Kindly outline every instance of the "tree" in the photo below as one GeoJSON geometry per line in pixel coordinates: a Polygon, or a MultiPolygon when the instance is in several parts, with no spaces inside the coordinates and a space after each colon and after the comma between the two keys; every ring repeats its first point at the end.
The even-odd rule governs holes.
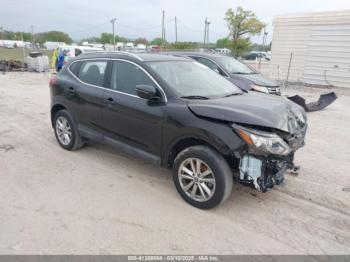
{"type": "Polygon", "coordinates": [[[112,44],[113,42],[113,34],[109,33],[101,33],[101,37],[100,37],[102,45],[103,44],[112,44]]]}
{"type": "Polygon", "coordinates": [[[83,43],[81,42],[96,43],[101,43],[101,38],[93,36],[91,37],[90,37],[82,39],[81,40],[80,42],[83,43]]]}
{"type": "Polygon", "coordinates": [[[69,35],[63,32],[57,31],[48,31],[50,32],[46,32],[35,34],[34,38],[37,43],[42,44],[48,41],[69,43],[68,44],[72,43],[72,40],[69,35]]]}
{"type": "Polygon", "coordinates": [[[248,10],[244,10],[242,7],[238,7],[234,12],[231,8],[227,10],[225,20],[228,26],[230,33],[230,37],[232,41],[232,52],[236,58],[238,54],[238,48],[242,48],[247,45],[248,41],[250,42],[246,35],[252,35],[259,34],[266,25],[257,18],[254,12],[248,10]]]}
{"type": "Polygon", "coordinates": [[[179,42],[175,43],[172,43],[169,48],[172,49],[176,49],[189,50],[198,48],[198,46],[199,44],[195,42],[179,42]]]}
{"type": "Polygon", "coordinates": [[[148,45],[148,43],[147,39],[143,38],[137,38],[134,42],[135,45],[139,44],[148,45]]]}
{"type": "Polygon", "coordinates": [[[228,37],[224,38],[222,38],[217,40],[216,45],[217,48],[226,48],[230,49],[232,47],[232,43],[228,37]]]}
{"type": "Polygon", "coordinates": [[[152,45],[156,45],[161,46],[162,44],[162,38],[158,37],[156,38],[154,38],[151,42],[152,45]]]}

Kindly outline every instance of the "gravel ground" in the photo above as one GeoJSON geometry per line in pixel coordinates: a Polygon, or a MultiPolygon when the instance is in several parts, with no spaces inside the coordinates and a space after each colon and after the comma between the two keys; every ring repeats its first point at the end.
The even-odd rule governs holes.
{"type": "MultiPolygon", "coordinates": [[[[57,145],[49,119],[49,101],[48,74],[24,73],[9,73],[0,77],[0,254],[151,254],[155,253],[170,254],[350,254],[350,125],[350,92],[338,89],[339,99],[324,111],[308,114],[309,127],[305,147],[298,151],[295,162],[303,167],[299,176],[287,175],[284,185],[264,194],[235,184],[229,200],[216,209],[205,211],[194,208],[185,203],[177,193],[173,184],[170,171],[156,167],[121,154],[107,147],[93,144],[75,152],[64,151],[57,145]]],[[[298,93],[311,100],[329,90],[310,88],[288,88],[284,93],[293,94],[298,93]]]]}

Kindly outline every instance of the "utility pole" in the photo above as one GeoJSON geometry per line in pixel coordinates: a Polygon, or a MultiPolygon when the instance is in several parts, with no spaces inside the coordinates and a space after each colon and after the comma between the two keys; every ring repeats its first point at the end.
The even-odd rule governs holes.
{"type": "Polygon", "coordinates": [[[164,48],[165,44],[165,26],[164,28],[165,24],[165,19],[164,21],[165,17],[165,12],[163,9],[162,16],[162,45],[164,48]]]}
{"type": "Polygon", "coordinates": [[[175,15],[175,42],[176,44],[178,40],[177,27],[177,18],[175,15]]]}
{"type": "Polygon", "coordinates": [[[207,34],[206,32],[207,39],[206,44],[207,42],[207,46],[209,46],[209,27],[210,23],[211,22],[207,21],[207,34]]]}
{"type": "Polygon", "coordinates": [[[203,41],[204,47],[206,46],[207,34],[206,36],[207,32],[207,20],[208,20],[206,17],[205,22],[204,37],[204,43],[203,41]]]}
{"type": "Polygon", "coordinates": [[[115,47],[115,30],[114,25],[115,27],[116,18],[114,18],[109,21],[112,23],[112,27],[113,41],[113,50],[115,51],[116,50],[115,47]]]}

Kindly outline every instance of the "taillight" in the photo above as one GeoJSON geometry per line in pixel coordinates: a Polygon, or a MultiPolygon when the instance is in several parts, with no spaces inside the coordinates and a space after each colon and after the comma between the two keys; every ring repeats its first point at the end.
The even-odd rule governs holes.
{"type": "Polygon", "coordinates": [[[49,81],[49,86],[51,87],[56,84],[57,80],[58,79],[56,75],[52,75],[49,81]]]}

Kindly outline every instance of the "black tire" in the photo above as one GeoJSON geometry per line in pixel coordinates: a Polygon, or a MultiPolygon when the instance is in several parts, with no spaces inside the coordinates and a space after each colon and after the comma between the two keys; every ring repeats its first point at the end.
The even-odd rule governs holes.
{"type": "Polygon", "coordinates": [[[215,207],[221,204],[229,197],[232,190],[233,176],[230,168],[226,160],[216,151],[206,146],[198,145],[200,146],[193,146],[185,149],[179,153],[175,159],[173,167],[173,179],[177,190],[184,200],[193,206],[202,209],[210,209],[215,207]],[[214,175],[215,183],[215,188],[214,192],[211,197],[207,200],[197,201],[189,196],[182,188],[179,177],[179,169],[182,163],[184,163],[191,158],[198,159],[204,162],[210,169],[214,175]]]}
{"type": "Polygon", "coordinates": [[[54,121],[54,125],[53,125],[55,136],[57,140],[61,147],[67,150],[71,151],[76,150],[82,147],[84,144],[78,132],[77,126],[73,118],[67,110],[60,110],[55,114],[54,121]],[[71,137],[70,142],[66,145],[62,143],[58,137],[56,125],[56,123],[60,116],[66,119],[71,129],[71,137]]]}

